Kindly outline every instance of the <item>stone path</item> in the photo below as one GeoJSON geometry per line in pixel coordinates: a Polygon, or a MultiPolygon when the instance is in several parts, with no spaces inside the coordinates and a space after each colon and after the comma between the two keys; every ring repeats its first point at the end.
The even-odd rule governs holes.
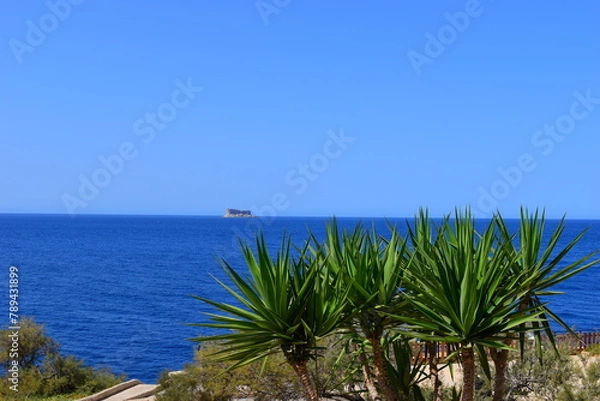
{"type": "Polygon", "coordinates": [[[158,386],[154,384],[144,384],[137,380],[130,380],[88,397],[78,400],[79,401],[125,401],[129,400],[144,401],[155,401],[154,393],[157,391],[158,386]]]}

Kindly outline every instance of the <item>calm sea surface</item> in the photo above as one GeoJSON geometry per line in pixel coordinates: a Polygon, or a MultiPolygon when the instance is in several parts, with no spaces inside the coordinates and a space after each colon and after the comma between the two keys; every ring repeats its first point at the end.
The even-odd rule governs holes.
{"type": "MultiPolygon", "coordinates": [[[[230,299],[210,276],[223,277],[216,258],[223,257],[244,271],[237,241],[238,237],[252,238],[259,228],[265,231],[268,242],[275,250],[280,243],[282,233],[287,232],[297,243],[305,239],[307,226],[322,238],[327,218],[227,219],[217,217],[85,216],[20,215],[0,215],[0,296],[7,312],[0,315],[0,326],[8,324],[8,270],[11,265],[18,266],[20,277],[20,314],[34,317],[37,321],[46,325],[47,332],[61,343],[63,352],[75,355],[96,366],[108,366],[117,372],[123,372],[132,378],[154,383],[162,370],[178,370],[193,357],[194,344],[186,340],[202,333],[201,329],[184,325],[207,320],[200,312],[209,311],[203,304],[189,296],[197,295],[219,300],[230,299]]],[[[600,267],[595,267],[573,278],[558,289],[568,293],[551,299],[551,307],[578,331],[600,330],[600,267]]],[[[571,253],[568,260],[573,260],[587,253],[600,249],[600,221],[573,220],[568,222],[564,238],[571,239],[584,228],[589,227],[587,235],[571,253]]],[[[385,231],[386,221],[382,219],[362,219],[367,226],[373,224],[385,231]]],[[[339,223],[350,228],[359,220],[344,217],[339,223]]],[[[392,220],[404,228],[404,219],[392,220]]],[[[547,228],[552,229],[557,222],[551,221],[547,228]]]]}

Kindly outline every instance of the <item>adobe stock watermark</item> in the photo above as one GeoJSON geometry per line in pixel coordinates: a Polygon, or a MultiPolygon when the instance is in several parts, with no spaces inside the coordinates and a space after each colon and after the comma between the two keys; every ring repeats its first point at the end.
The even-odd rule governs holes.
{"type": "Polygon", "coordinates": [[[497,210],[499,202],[507,198],[513,190],[523,183],[525,176],[537,169],[539,157],[549,157],[555,149],[556,145],[560,143],[576,130],[577,123],[589,117],[600,103],[600,97],[593,97],[590,88],[583,93],[577,90],[573,94],[574,100],[571,104],[568,112],[557,117],[553,123],[544,125],[532,135],[531,144],[540,154],[536,156],[533,152],[522,153],[513,164],[506,167],[498,167],[496,171],[500,177],[487,187],[478,186],[478,198],[475,211],[478,215],[489,215],[497,210]]]}
{"type": "Polygon", "coordinates": [[[24,40],[20,40],[13,38],[9,40],[8,44],[14,56],[16,61],[19,65],[24,61],[24,57],[27,53],[31,54],[39,47],[44,44],[48,36],[52,33],[66,20],[72,15],[73,7],[81,5],[86,0],[49,0],[45,3],[48,11],[40,16],[37,20],[27,20],[25,23],[27,29],[24,36],[24,40]]]}
{"type": "Polygon", "coordinates": [[[441,56],[445,52],[446,48],[456,42],[460,35],[467,31],[474,19],[480,17],[485,10],[478,0],[467,0],[465,4],[464,11],[458,11],[454,13],[446,12],[443,15],[447,23],[441,26],[435,34],[428,31],[424,35],[426,40],[423,51],[419,52],[412,49],[407,52],[407,57],[418,77],[423,73],[424,65],[432,66],[434,60],[441,56]]]}
{"type": "Polygon", "coordinates": [[[300,162],[286,173],[283,178],[287,188],[272,194],[268,203],[261,205],[252,205],[251,210],[261,218],[246,219],[243,232],[237,225],[233,227],[232,249],[239,249],[238,240],[249,242],[254,238],[256,232],[272,224],[278,215],[291,207],[293,203],[293,198],[303,195],[309,188],[311,184],[315,182],[327,172],[333,163],[345,153],[356,140],[356,138],[346,135],[342,128],[336,132],[330,129],[327,133],[327,137],[320,150],[304,161],[300,162]]]}
{"type": "MultiPolygon", "coordinates": [[[[86,207],[99,196],[101,190],[105,188],[118,176],[123,172],[127,164],[137,158],[141,147],[130,141],[125,141],[119,145],[114,153],[107,156],[101,155],[97,158],[100,166],[88,175],[83,174],[79,175],[79,188],[75,195],[68,193],[63,194],[62,201],[67,211],[71,216],[75,215],[78,209],[86,207]]],[[[203,89],[203,87],[194,86],[189,77],[186,82],[178,78],[175,82],[176,87],[172,92],[168,101],[161,103],[153,112],[148,112],[133,123],[133,133],[141,141],[144,146],[152,142],[160,132],[165,130],[170,122],[176,118],[179,112],[189,106],[192,102],[203,89]]]]}
{"type": "Polygon", "coordinates": [[[8,288],[8,316],[9,320],[8,331],[9,343],[8,350],[8,369],[6,378],[9,382],[9,389],[15,393],[19,392],[20,371],[19,357],[20,349],[20,320],[19,291],[19,270],[17,266],[10,266],[8,270],[9,285],[8,288]]]}
{"type": "Polygon", "coordinates": [[[256,0],[255,5],[256,9],[262,20],[264,25],[267,26],[269,25],[269,21],[272,16],[276,16],[280,14],[282,10],[289,6],[292,2],[292,0],[256,0]]]}

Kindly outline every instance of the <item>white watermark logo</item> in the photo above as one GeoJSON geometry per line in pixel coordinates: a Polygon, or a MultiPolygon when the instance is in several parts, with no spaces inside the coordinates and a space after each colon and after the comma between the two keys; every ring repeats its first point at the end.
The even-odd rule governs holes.
{"type": "Polygon", "coordinates": [[[46,2],[46,6],[49,12],[45,13],[38,18],[37,21],[27,20],[25,24],[27,28],[24,36],[24,40],[20,40],[13,38],[9,40],[8,44],[19,66],[24,60],[24,55],[33,53],[35,49],[43,45],[47,39],[48,35],[52,33],[66,20],[71,16],[73,10],[73,6],[80,6],[85,0],[50,0],[46,2]]]}
{"type": "Polygon", "coordinates": [[[474,19],[480,17],[483,13],[483,8],[478,0],[468,0],[465,5],[464,10],[452,13],[446,11],[443,15],[447,23],[440,27],[435,34],[428,31],[424,34],[426,41],[422,53],[412,49],[407,52],[408,59],[416,74],[420,76],[423,72],[424,65],[431,66],[434,60],[441,56],[445,52],[446,48],[456,42],[461,34],[467,31],[474,19]]]}
{"type": "MultiPolygon", "coordinates": [[[[571,104],[568,112],[557,117],[553,123],[546,123],[531,136],[531,143],[534,148],[538,149],[543,157],[547,157],[552,154],[557,144],[561,142],[576,129],[577,124],[588,117],[600,103],[600,99],[592,96],[591,89],[587,89],[584,93],[577,91],[573,93],[575,99],[571,104]]],[[[526,175],[534,171],[538,165],[538,159],[532,152],[525,152],[520,155],[513,164],[506,167],[499,166],[496,170],[500,178],[494,181],[491,185],[478,187],[478,198],[475,212],[479,215],[488,215],[496,211],[500,201],[506,199],[512,191],[523,183],[526,175]]]]}
{"type": "Polygon", "coordinates": [[[284,8],[288,7],[293,0],[256,0],[255,5],[256,9],[262,20],[264,25],[267,26],[269,25],[269,21],[272,16],[280,14],[284,8]]]}
{"type": "MultiPolygon", "coordinates": [[[[101,166],[97,168],[89,175],[79,174],[79,187],[75,195],[68,193],[63,194],[62,199],[64,205],[69,214],[74,216],[77,210],[86,207],[99,196],[101,190],[109,186],[115,177],[119,176],[124,170],[126,165],[138,157],[140,148],[130,141],[126,141],[117,147],[116,152],[108,156],[100,155],[97,160],[101,166]]],[[[189,77],[186,82],[179,79],[174,82],[176,87],[171,94],[168,101],[160,104],[154,112],[148,112],[133,123],[133,132],[135,136],[140,138],[144,145],[151,143],[156,137],[158,133],[166,129],[169,123],[175,119],[180,111],[190,105],[191,103],[203,89],[202,87],[194,86],[189,77]]]]}

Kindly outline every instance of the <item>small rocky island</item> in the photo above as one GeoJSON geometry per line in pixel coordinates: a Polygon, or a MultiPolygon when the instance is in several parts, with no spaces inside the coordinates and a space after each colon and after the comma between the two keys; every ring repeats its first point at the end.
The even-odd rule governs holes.
{"type": "Polygon", "coordinates": [[[250,210],[242,210],[227,208],[224,217],[227,218],[250,218],[254,217],[251,212],[250,210]]]}

